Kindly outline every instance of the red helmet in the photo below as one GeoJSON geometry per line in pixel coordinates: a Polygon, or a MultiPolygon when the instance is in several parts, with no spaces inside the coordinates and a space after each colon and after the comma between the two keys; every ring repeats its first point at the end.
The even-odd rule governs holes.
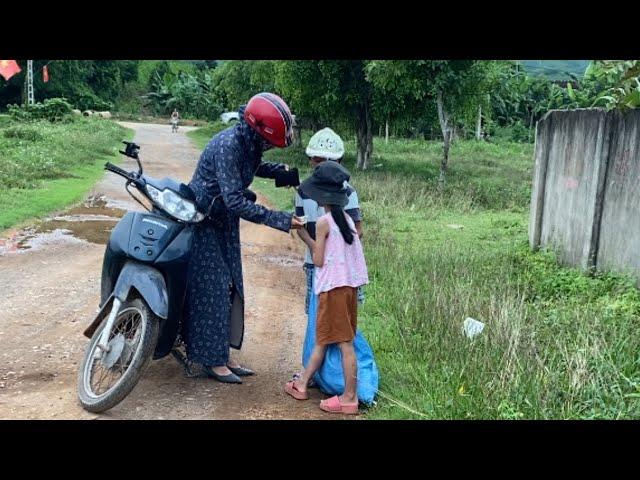
{"type": "Polygon", "coordinates": [[[289,146],[292,142],[292,133],[293,117],[289,108],[282,98],[272,93],[259,93],[252,97],[246,106],[244,113],[244,118],[247,123],[265,139],[272,145],[282,148],[289,146]]]}

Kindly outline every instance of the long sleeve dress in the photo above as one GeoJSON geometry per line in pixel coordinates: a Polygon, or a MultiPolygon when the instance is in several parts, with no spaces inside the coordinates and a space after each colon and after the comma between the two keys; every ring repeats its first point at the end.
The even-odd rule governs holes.
{"type": "Polygon", "coordinates": [[[290,213],[273,211],[247,200],[243,194],[255,177],[274,178],[277,171],[285,167],[281,164],[262,162],[265,141],[243,119],[243,109],[240,108],[240,123],[215,135],[205,148],[189,185],[195,193],[197,205],[201,211],[209,211],[213,203],[212,220],[206,220],[197,226],[194,233],[183,321],[182,334],[189,361],[208,366],[226,366],[230,347],[241,349],[244,332],[244,295],[239,226],[240,218],[286,232],[290,230],[292,218],[290,213]]]}

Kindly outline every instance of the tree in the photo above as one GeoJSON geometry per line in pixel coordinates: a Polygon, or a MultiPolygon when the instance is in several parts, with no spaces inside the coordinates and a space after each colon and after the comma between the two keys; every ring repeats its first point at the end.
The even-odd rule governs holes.
{"type": "MultiPolygon", "coordinates": [[[[402,123],[403,111],[404,109],[398,106],[393,96],[381,94],[378,94],[375,85],[371,84],[374,92],[372,104],[373,114],[374,119],[380,125],[380,129],[384,128],[385,143],[388,143],[389,133],[389,126],[399,122],[402,123]]],[[[365,70],[368,71],[368,63],[365,70]]]]}
{"type": "Polygon", "coordinates": [[[367,61],[361,60],[338,61],[328,60],[319,61],[276,61],[276,90],[281,92],[297,115],[318,122],[330,123],[342,122],[350,125],[355,129],[357,148],[357,168],[366,169],[373,150],[373,129],[374,107],[373,103],[374,93],[372,84],[366,79],[366,69],[367,61]]]}
{"type": "Polygon", "coordinates": [[[181,71],[175,80],[168,81],[161,78],[159,72],[155,73],[154,89],[145,96],[157,114],[167,114],[175,108],[179,110],[183,116],[211,120],[218,118],[223,110],[221,105],[217,102],[217,98],[214,94],[214,83],[209,71],[204,71],[195,75],[181,71]]]}
{"type": "Polygon", "coordinates": [[[194,61],[190,61],[200,70],[211,70],[216,68],[218,64],[219,63],[215,60],[192,60],[194,61]]]}
{"type": "Polygon", "coordinates": [[[486,101],[486,88],[491,78],[490,71],[492,62],[487,62],[467,60],[459,61],[423,60],[404,61],[398,60],[370,61],[367,67],[368,78],[379,91],[379,95],[384,95],[393,100],[397,107],[396,112],[419,118],[425,115],[431,105],[435,104],[437,112],[437,119],[443,138],[443,155],[440,167],[439,185],[445,184],[449,152],[456,121],[475,122],[478,105],[486,101]]]}
{"type": "Polygon", "coordinates": [[[274,62],[267,60],[253,61],[243,60],[226,61],[212,72],[212,78],[217,102],[229,110],[237,110],[241,104],[246,104],[253,95],[265,91],[274,92],[274,62]]]}
{"type": "MultiPolygon", "coordinates": [[[[77,108],[84,109],[98,109],[102,110],[112,108],[115,101],[121,94],[125,84],[137,81],[139,61],[89,60],[34,60],[34,78],[35,96],[37,101],[55,97],[64,97],[77,108]],[[50,82],[44,83],[42,79],[41,68],[48,64],[50,82]]],[[[0,105],[5,105],[9,103],[20,103],[20,89],[24,86],[26,75],[26,67],[22,72],[11,79],[12,89],[0,88],[0,105]]],[[[23,60],[19,60],[20,65],[27,62],[23,60]]]]}
{"type": "Polygon", "coordinates": [[[488,129],[491,130],[493,125],[501,127],[512,127],[512,140],[521,140],[530,141],[536,122],[550,109],[563,102],[563,90],[545,77],[529,76],[518,62],[512,61],[502,61],[494,62],[493,77],[490,88],[489,104],[486,109],[488,129]]]}
{"type": "Polygon", "coordinates": [[[637,108],[640,104],[640,62],[636,60],[610,61],[598,60],[591,62],[582,79],[572,76],[572,80],[552,81],[544,77],[530,77],[514,62],[504,62],[503,68],[491,97],[492,112],[499,126],[522,125],[533,129],[536,122],[549,110],[599,107],[614,108],[637,108]]]}

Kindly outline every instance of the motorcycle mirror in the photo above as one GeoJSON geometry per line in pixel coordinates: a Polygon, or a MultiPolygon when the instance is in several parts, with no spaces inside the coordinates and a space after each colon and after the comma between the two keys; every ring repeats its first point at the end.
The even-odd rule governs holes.
{"type": "Polygon", "coordinates": [[[124,152],[121,151],[119,152],[131,158],[137,158],[140,148],[140,146],[134,143],[130,142],[123,141],[122,143],[126,145],[126,148],[124,152]]]}
{"type": "Polygon", "coordinates": [[[122,154],[131,158],[135,159],[138,165],[139,169],[138,175],[143,175],[143,168],[138,156],[140,148],[140,146],[132,142],[123,141],[122,143],[126,145],[125,151],[118,151],[122,154]]]}

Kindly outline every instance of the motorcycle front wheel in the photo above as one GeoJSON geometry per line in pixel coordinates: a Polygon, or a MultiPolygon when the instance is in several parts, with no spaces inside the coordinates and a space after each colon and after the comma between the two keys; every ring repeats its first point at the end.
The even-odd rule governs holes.
{"type": "Polygon", "coordinates": [[[132,391],[150,362],[158,340],[159,320],[141,298],[134,298],[123,303],[109,335],[108,352],[102,352],[97,346],[106,323],[106,319],[94,333],[91,339],[79,371],[78,382],[78,394],[81,405],[85,410],[96,413],[104,412],[118,404],[132,391]]]}

